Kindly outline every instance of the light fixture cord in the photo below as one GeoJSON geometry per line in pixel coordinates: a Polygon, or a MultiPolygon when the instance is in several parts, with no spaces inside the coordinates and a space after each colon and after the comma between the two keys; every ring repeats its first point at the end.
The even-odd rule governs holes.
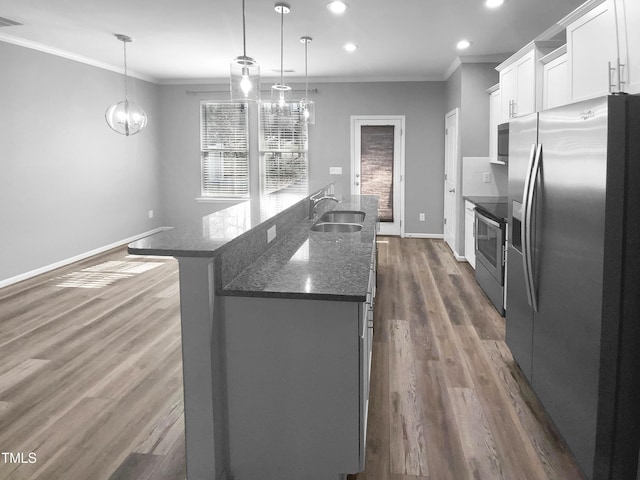
{"type": "Polygon", "coordinates": [[[283,28],[284,10],[285,6],[281,6],[281,35],[281,80],[280,84],[282,85],[284,84],[283,79],[283,28]]]}
{"type": "Polygon", "coordinates": [[[125,93],[125,101],[129,100],[128,99],[127,78],[127,61],[126,48],[126,44],[127,42],[123,40],[124,60],[124,73],[125,93]]]}
{"type": "Polygon", "coordinates": [[[246,40],[245,19],[245,0],[242,0],[242,12],[243,32],[243,56],[246,57],[246,40]]]}
{"type": "Polygon", "coordinates": [[[305,98],[308,98],[308,73],[307,56],[308,40],[305,40],[305,90],[305,98]]]}

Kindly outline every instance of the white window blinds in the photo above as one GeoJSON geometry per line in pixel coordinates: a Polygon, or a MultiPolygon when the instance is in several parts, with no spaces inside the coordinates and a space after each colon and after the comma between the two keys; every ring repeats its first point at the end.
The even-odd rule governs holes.
{"type": "Polygon", "coordinates": [[[249,194],[248,141],[248,116],[246,103],[217,103],[201,102],[201,150],[202,196],[217,198],[247,198],[249,194]]]}
{"type": "Polygon", "coordinates": [[[277,104],[263,103],[260,106],[260,136],[259,141],[262,178],[262,193],[269,193],[287,187],[306,192],[308,183],[308,127],[303,118],[303,112],[298,103],[287,104],[285,111],[279,110],[277,104]]]}

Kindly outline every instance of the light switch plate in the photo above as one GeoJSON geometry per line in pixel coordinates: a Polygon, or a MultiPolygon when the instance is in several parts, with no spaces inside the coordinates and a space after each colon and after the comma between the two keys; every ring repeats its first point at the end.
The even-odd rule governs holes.
{"type": "Polygon", "coordinates": [[[342,167],[330,167],[330,174],[333,175],[341,175],[342,173],[342,167]]]}
{"type": "Polygon", "coordinates": [[[275,239],[276,237],[276,225],[273,225],[272,227],[267,230],[267,242],[269,243],[275,239]]]}

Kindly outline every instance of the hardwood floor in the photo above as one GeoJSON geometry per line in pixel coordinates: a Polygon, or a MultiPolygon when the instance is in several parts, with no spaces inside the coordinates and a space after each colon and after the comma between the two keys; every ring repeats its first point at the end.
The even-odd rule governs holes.
{"type": "MultiPolygon", "coordinates": [[[[177,261],[168,258],[127,256],[124,249],[119,249],[0,290],[0,452],[34,454],[36,463],[13,463],[0,454],[0,480],[42,479],[169,480],[185,479],[183,409],[177,261]]],[[[515,365],[504,343],[504,322],[477,286],[470,266],[456,262],[442,240],[379,238],[379,287],[376,306],[366,471],[349,477],[359,480],[525,480],[529,479],[580,480],[584,479],[515,365]]]]}
{"type": "Polygon", "coordinates": [[[127,257],[125,249],[119,249],[0,290],[0,450],[14,454],[13,460],[7,455],[0,456],[0,479],[6,480],[169,479],[185,479],[182,379],[177,263],[174,259],[127,257]],[[29,463],[29,453],[35,453],[35,463],[29,463]]]}
{"type": "Polygon", "coordinates": [[[457,263],[443,240],[381,238],[379,244],[378,295],[376,301],[366,471],[349,477],[359,480],[528,480],[583,480],[583,476],[515,364],[504,342],[505,323],[476,284],[472,269],[467,263],[457,263]]]}

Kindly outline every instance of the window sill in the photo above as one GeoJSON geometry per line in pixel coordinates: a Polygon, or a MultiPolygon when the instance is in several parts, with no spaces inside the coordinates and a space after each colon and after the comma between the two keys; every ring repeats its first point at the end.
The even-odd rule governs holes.
{"type": "Polygon", "coordinates": [[[240,203],[251,199],[248,197],[197,197],[195,199],[197,203],[231,203],[233,202],[240,203]]]}

